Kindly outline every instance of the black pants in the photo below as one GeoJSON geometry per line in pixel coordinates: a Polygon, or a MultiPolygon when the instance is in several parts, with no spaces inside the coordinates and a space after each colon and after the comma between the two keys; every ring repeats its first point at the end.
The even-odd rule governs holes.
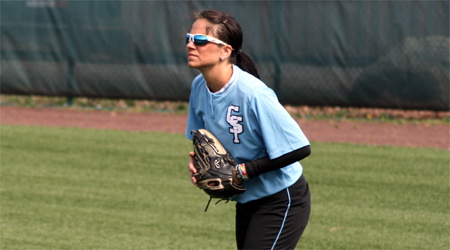
{"type": "Polygon", "coordinates": [[[275,194],[264,198],[243,204],[239,203],[236,204],[236,237],[238,249],[294,249],[296,246],[309,220],[311,206],[310,193],[306,179],[302,176],[294,185],[275,194]]]}

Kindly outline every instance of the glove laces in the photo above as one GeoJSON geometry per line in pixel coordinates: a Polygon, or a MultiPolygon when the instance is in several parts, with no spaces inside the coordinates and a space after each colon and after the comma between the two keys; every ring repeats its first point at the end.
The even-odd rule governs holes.
{"type": "MultiPolygon", "coordinates": [[[[226,202],[224,203],[228,203],[230,200],[226,198],[222,198],[218,200],[215,204],[216,205],[220,202],[225,200],[226,202]]],[[[211,195],[210,198],[208,202],[204,211],[205,212],[207,212],[208,206],[209,208],[210,203],[213,198],[211,195]]]]}

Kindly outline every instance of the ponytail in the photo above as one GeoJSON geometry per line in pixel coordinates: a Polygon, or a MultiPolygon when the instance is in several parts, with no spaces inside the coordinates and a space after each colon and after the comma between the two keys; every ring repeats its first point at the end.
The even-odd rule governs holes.
{"type": "Polygon", "coordinates": [[[213,25],[207,27],[206,34],[210,32],[215,35],[221,40],[232,46],[233,50],[231,57],[230,56],[231,63],[235,63],[239,68],[251,74],[260,80],[260,77],[256,68],[256,65],[253,61],[248,55],[241,51],[243,40],[243,36],[241,26],[236,22],[235,18],[224,12],[217,11],[211,10],[207,10],[195,14],[196,20],[204,18],[213,25]]]}
{"type": "Polygon", "coordinates": [[[236,65],[243,70],[251,74],[257,78],[260,79],[260,77],[256,67],[256,65],[250,57],[246,54],[244,52],[240,51],[236,56],[236,65]]]}

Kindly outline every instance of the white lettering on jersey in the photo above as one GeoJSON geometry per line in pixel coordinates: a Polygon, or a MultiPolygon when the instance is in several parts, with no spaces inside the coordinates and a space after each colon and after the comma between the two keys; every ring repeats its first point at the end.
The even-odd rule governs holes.
{"type": "Polygon", "coordinates": [[[230,124],[231,128],[229,130],[230,133],[234,135],[234,139],[233,142],[237,144],[241,142],[240,141],[238,135],[242,133],[243,132],[243,128],[242,124],[238,123],[243,121],[243,117],[241,116],[234,115],[233,112],[239,112],[240,108],[237,106],[232,105],[228,107],[227,115],[226,119],[228,124],[230,124]]]}

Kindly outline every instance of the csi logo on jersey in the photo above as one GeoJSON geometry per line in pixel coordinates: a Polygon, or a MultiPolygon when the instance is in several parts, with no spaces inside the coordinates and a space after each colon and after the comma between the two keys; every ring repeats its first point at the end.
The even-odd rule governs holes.
{"type": "Polygon", "coordinates": [[[238,123],[243,121],[243,117],[241,116],[235,115],[234,112],[239,112],[240,108],[241,107],[237,106],[232,105],[228,107],[226,121],[227,119],[227,123],[232,127],[229,130],[230,133],[233,134],[233,141],[236,145],[240,143],[239,136],[237,136],[243,132],[243,128],[242,124],[238,123]]]}

